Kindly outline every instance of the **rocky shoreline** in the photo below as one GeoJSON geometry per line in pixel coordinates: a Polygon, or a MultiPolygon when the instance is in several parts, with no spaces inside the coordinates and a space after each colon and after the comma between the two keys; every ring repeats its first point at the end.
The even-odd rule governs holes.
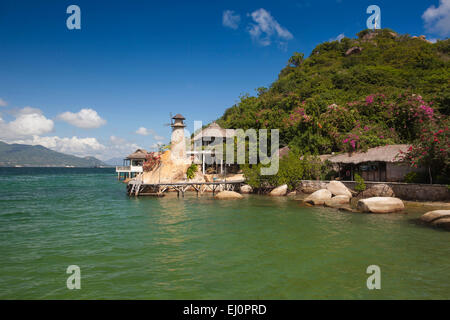
{"type": "MultiPolygon", "coordinates": [[[[240,188],[234,191],[225,190],[225,183],[216,189],[215,200],[235,200],[244,198],[243,194],[260,193],[272,197],[278,197],[293,196],[307,206],[324,206],[348,212],[378,214],[405,213],[404,196],[398,196],[389,183],[379,183],[369,184],[367,189],[361,192],[357,192],[340,181],[301,181],[295,190],[289,190],[287,184],[271,188],[256,190],[247,184],[240,185],[240,188]]],[[[199,167],[193,179],[186,179],[186,170],[190,164],[173,161],[170,155],[170,150],[161,155],[161,164],[149,172],[144,172],[140,179],[145,184],[155,184],[162,182],[171,182],[175,181],[203,183],[208,182],[226,181],[228,182],[237,181],[238,184],[245,179],[242,173],[230,175],[212,175],[202,174],[199,167]]],[[[444,201],[438,209],[430,211],[424,214],[420,221],[431,226],[450,230],[450,203],[444,201]]],[[[200,192],[212,191],[205,189],[200,192]]],[[[441,192],[445,198],[447,194],[441,192]]]]}
{"type": "MultiPolygon", "coordinates": [[[[311,188],[289,192],[287,185],[278,186],[264,195],[275,197],[295,196],[295,200],[301,201],[305,206],[322,206],[337,209],[341,211],[357,213],[384,214],[401,213],[406,214],[405,207],[405,202],[411,205],[411,201],[405,201],[396,197],[393,191],[388,185],[382,184],[375,185],[364,191],[359,193],[346,187],[341,181],[331,181],[327,183],[318,183],[322,188],[318,190],[312,190],[311,188]]],[[[424,224],[434,227],[450,230],[450,203],[444,202],[436,203],[426,202],[422,202],[422,206],[436,206],[444,209],[428,211],[420,217],[419,221],[424,224]]],[[[231,191],[222,191],[215,196],[216,199],[241,199],[244,197],[240,193],[231,191]]],[[[241,193],[247,194],[255,191],[248,185],[241,186],[241,193]]]]}

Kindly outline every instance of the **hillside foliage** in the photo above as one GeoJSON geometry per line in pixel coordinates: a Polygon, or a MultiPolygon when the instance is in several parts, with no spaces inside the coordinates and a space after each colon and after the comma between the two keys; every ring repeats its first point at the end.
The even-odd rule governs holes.
{"type": "Polygon", "coordinates": [[[217,123],[226,128],[280,129],[280,146],[288,145],[304,153],[319,154],[334,152],[361,150],[376,146],[397,143],[411,143],[419,138],[422,126],[431,123],[439,127],[442,120],[447,118],[450,111],[450,43],[448,39],[434,44],[419,38],[413,38],[408,35],[399,35],[388,29],[376,31],[365,30],[359,33],[356,39],[345,38],[340,41],[326,42],[317,46],[307,59],[302,53],[294,53],[280,73],[277,80],[268,88],[257,88],[257,96],[243,95],[238,103],[225,111],[217,123]],[[349,49],[358,48],[349,54],[349,49]]]}

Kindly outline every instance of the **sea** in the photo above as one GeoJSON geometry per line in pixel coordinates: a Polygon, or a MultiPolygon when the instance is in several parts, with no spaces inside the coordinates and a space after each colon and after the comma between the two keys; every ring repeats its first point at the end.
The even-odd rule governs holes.
{"type": "Polygon", "coordinates": [[[350,213],[322,207],[306,207],[297,199],[288,197],[276,198],[251,194],[240,200],[215,200],[209,192],[199,196],[189,192],[183,199],[172,192],[161,198],[127,196],[125,183],[119,182],[113,168],[0,168],[0,299],[450,299],[450,233],[418,224],[417,218],[427,210],[420,206],[407,208],[407,214],[389,214],[385,215],[350,213]],[[77,269],[79,289],[73,287],[73,269],[77,269]]]}

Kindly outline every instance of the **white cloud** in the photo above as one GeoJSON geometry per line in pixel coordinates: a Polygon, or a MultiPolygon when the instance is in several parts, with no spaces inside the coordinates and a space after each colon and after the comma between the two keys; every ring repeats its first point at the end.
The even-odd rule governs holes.
{"type": "Polygon", "coordinates": [[[80,156],[86,156],[96,154],[106,150],[106,148],[103,144],[99,143],[96,138],[79,138],[76,136],[69,138],[65,137],[63,138],[56,136],[49,136],[43,137],[35,135],[31,139],[19,140],[13,141],[13,143],[20,143],[34,145],[41,145],[52,150],[64,153],[69,154],[80,156]]]}
{"type": "Polygon", "coordinates": [[[157,135],[156,132],[152,129],[148,129],[144,127],[140,127],[135,133],[139,135],[147,136],[152,135],[152,138],[155,140],[160,141],[165,140],[165,137],[157,135]]]}
{"type": "Polygon", "coordinates": [[[110,140],[106,150],[101,154],[98,155],[99,159],[106,160],[113,158],[119,157],[123,157],[123,158],[138,149],[142,149],[142,147],[137,144],[133,142],[128,141],[125,139],[115,136],[110,136],[110,140]]]}
{"type": "Polygon", "coordinates": [[[223,12],[222,21],[223,26],[228,27],[232,29],[237,29],[239,25],[240,21],[240,16],[239,14],[235,14],[235,12],[231,10],[226,10],[223,12]]]}
{"type": "Polygon", "coordinates": [[[110,140],[111,144],[116,145],[120,145],[125,144],[128,142],[124,139],[113,135],[111,137],[110,135],[110,140]]]}
{"type": "Polygon", "coordinates": [[[332,38],[329,40],[330,42],[335,41],[341,41],[345,36],[345,34],[343,33],[339,34],[337,37],[333,38],[332,38]]]}
{"type": "Polygon", "coordinates": [[[75,126],[81,128],[86,129],[97,128],[105,124],[106,124],[106,120],[102,119],[95,110],[91,109],[81,109],[78,113],[66,112],[59,114],[57,118],[75,126]]]}
{"type": "Polygon", "coordinates": [[[450,0],[439,0],[439,7],[431,6],[423,13],[422,18],[428,31],[434,33],[444,36],[450,35],[450,0]]]}
{"type": "Polygon", "coordinates": [[[50,119],[46,118],[39,109],[29,107],[25,107],[25,108],[17,110],[13,113],[15,119],[9,122],[5,122],[1,117],[0,120],[0,139],[8,141],[15,139],[19,139],[29,137],[35,135],[41,135],[52,131],[54,126],[54,122],[50,119]]]}
{"type": "Polygon", "coordinates": [[[5,99],[0,98],[0,107],[6,107],[8,105],[7,101],[3,100],[5,99]]]}
{"type": "Polygon", "coordinates": [[[119,137],[113,136],[104,144],[98,141],[97,138],[91,137],[82,138],[76,136],[70,137],[48,136],[43,136],[53,130],[54,124],[52,120],[45,117],[40,109],[29,107],[25,107],[21,109],[14,109],[10,111],[10,115],[14,116],[14,120],[7,122],[0,115],[0,139],[8,143],[15,143],[33,145],[41,145],[55,151],[82,157],[87,156],[94,156],[100,159],[104,160],[116,157],[123,157],[141,147],[136,144],[119,137]]]}
{"type": "Polygon", "coordinates": [[[158,148],[164,144],[162,142],[158,142],[153,144],[150,146],[150,148],[155,150],[160,149],[158,148]]]}
{"type": "Polygon", "coordinates": [[[124,157],[138,149],[142,147],[136,144],[119,137],[111,136],[108,142],[104,143],[99,142],[96,138],[90,137],[84,138],[80,138],[76,136],[72,137],[44,136],[46,137],[36,136],[25,139],[18,139],[7,142],[12,143],[16,143],[32,145],[41,145],[55,151],[82,157],[89,156],[94,156],[101,160],[106,160],[117,157],[124,157]]]}
{"type": "Polygon", "coordinates": [[[273,18],[269,12],[262,8],[257,10],[256,10],[250,15],[255,23],[249,26],[248,31],[254,41],[263,46],[269,46],[272,42],[272,38],[275,38],[280,46],[285,46],[287,40],[293,39],[293,36],[287,29],[283,27],[273,18]]]}
{"type": "Polygon", "coordinates": [[[140,127],[135,133],[139,135],[147,136],[151,134],[154,134],[154,131],[152,129],[148,129],[144,127],[140,127]]]}

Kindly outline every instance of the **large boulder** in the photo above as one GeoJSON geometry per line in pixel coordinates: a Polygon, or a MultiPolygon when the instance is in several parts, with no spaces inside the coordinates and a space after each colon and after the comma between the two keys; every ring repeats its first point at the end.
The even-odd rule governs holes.
{"type": "Polygon", "coordinates": [[[330,191],[326,189],[323,189],[316,191],[303,200],[305,201],[303,202],[315,205],[323,205],[327,200],[331,199],[332,195],[330,191]]]}
{"type": "Polygon", "coordinates": [[[242,199],[243,197],[242,195],[236,192],[232,191],[222,191],[215,195],[216,200],[217,199],[225,200],[236,199],[242,199]]]}
{"type": "Polygon", "coordinates": [[[446,229],[446,230],[450,230],[450,217],[446,217],[448,218],[444,218],[438,219],[436,220],[431,223],[432,225],[433,226],[446,229]]]}
{"type": "Polygon", "coordinates": [[[361,53],[363,49],[360,47],[353,47],[349,49],[348,49],[345,54],[345,56],[349,56],[353,54],[361,53]]]}
{"type": "Polygon", "coordinates": [[[394,192],[390,186],[386,184],[375,184],[367,189],[361,193],[361,196],[365,198],[376,197],[391,197],[395,196],[394,192]]]}
{"type": "Polygon", "coordinates": [[[435,210],[425,213],[422,217],[421,215],[420,220],[426,223],[430,224],[435,227],[444,228],[448,230],[450,230],[450,210],[435,210]]]}
{"type": "Polygon", "coordinates": [[[401,199],[390,197],[371,197],[373,198],[362,199],[358,201],[357,205],[357,209],[363,212],[380,213],[388,213],[402,211],[404,210],[404,205],[401,199]]]}
{"type": "Polygon", "coordinates": [[[327,183],[322,181],[310,181],[304,180],[303,182],[302,180],[297,190],[301,191],[303,193],[307,194],[311,194],[321,189],[326,189],[327,185],[327,183]]]}
{"type": "Polygon", "coordinates": [[[249,185],[242,185],[240,188],[240,192],[246,194],[252,193],[253,192],[253,188],[249,185]]]}
{"type": "MultiPolygon", "coordinates": [[[[178,161],[174,159],[170,150],[166,150],[161,156],[160,161],[161,163],[152,170],[148,172],[143,172],[143,182],[146,184],[168,183],[186,181],[186,173],[187,169],[191,164],[188,160],[184,161],[178,161]]],[[[201,174],[201,172],[197,172],[196,177],[201,174]]]]}
{"type": "Polygon", "coordinates": [[[329,207],[338,208],[344,205],[349,204],[350,199],[348,196],[344,195],[338,195],[324,202],[325,206],[329,207]]]}
{"type": "Polygon", "coordinates": [[[450,210],[435,210],[426,213],[420,217],[420,220],[427,223],[430,223],[435,220],[443,218],[450,218],[450,210]]]}
{"type": "Polygon", "coordinates": [[[349,190],[342,182],[338,181],[331,181],[327,186],[327,190],[329,190],[332,194],[336,196],[341,195],[348,196],[346,197],[350,198],[352,197],[352,193],[349,190]]]}
{"type": "Polygon", "coordinates": [[[269,196],[285,196],[287,194],[287,190],[288,188],[286,184],[281,186],[280,186],[272,190],[269,194],[269,196]]]}

